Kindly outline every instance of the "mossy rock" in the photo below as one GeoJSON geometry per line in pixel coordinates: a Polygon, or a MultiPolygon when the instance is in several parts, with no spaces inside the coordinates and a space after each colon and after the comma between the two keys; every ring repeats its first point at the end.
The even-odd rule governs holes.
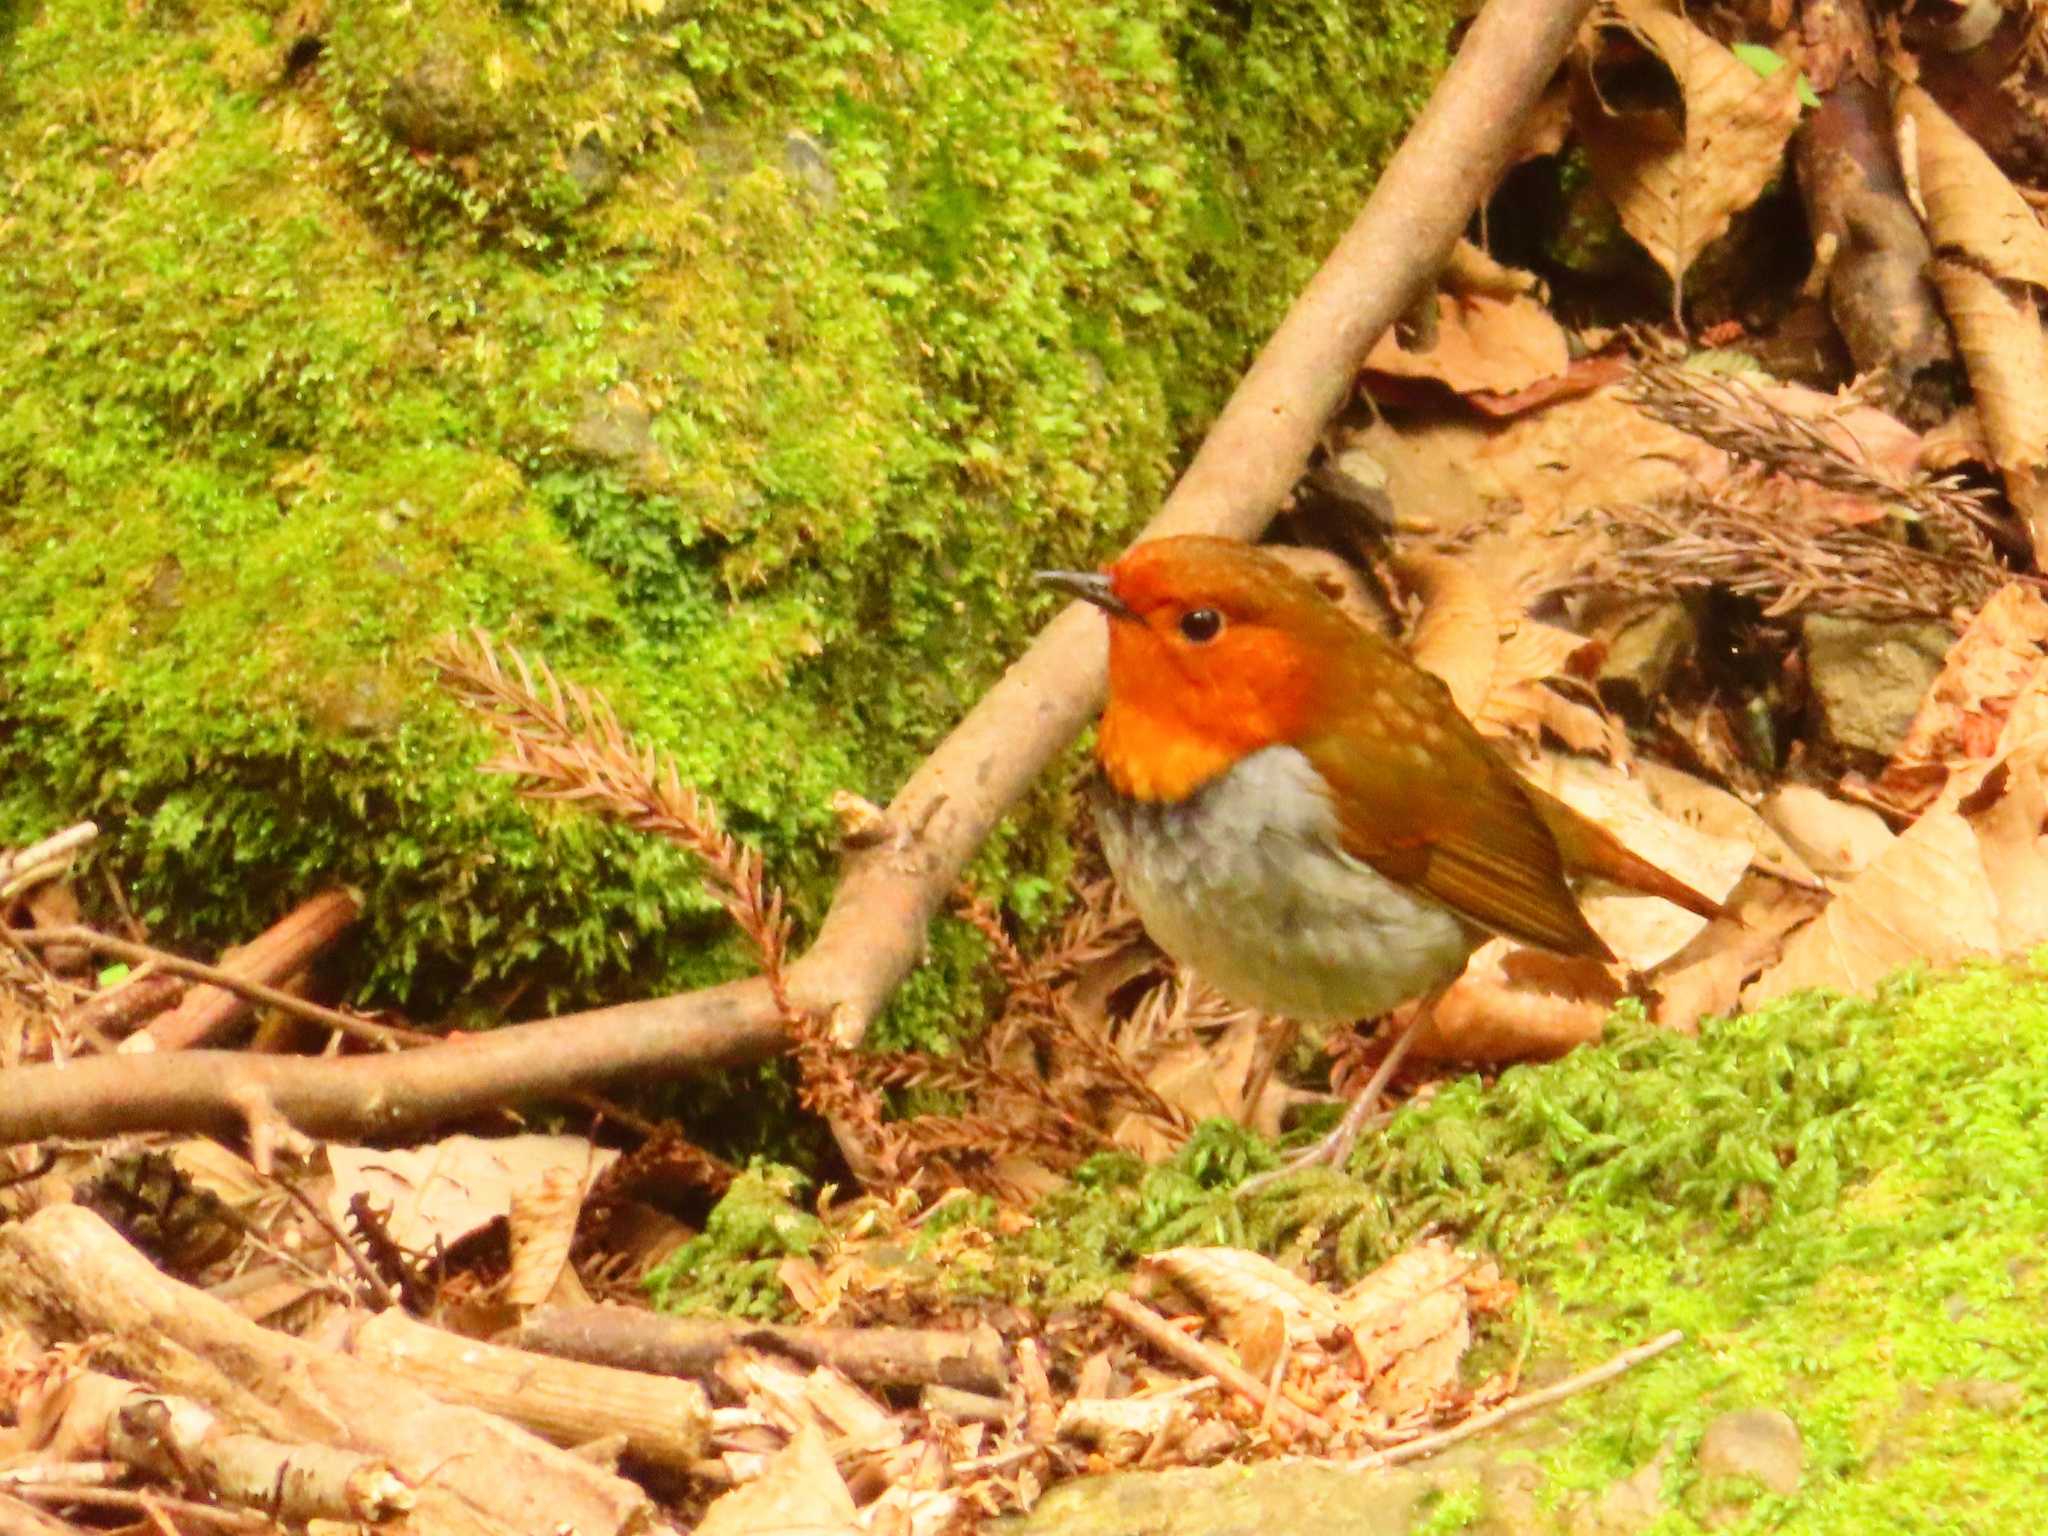
{"type": "MultiPolygon", "coordinates": [[[[536,812],[476,768],[490,746],[437,692],[421,661],[441,632],[479,623],[611,694],[629,725],[670,748],[816,919],[831,881],[829,793],[885,798],[1050,611],[1029,570],[1097,559],[1153,509],[1218,401],[1351,213],[1439,66],[1452,6],[1007,6],[940,0],[895,5],[568,5],[562,0],[191,0],[141,16],[118,0],[17,0],[0,12],[0,264],[0,843],[94,817],[104,857],[161,938],[202,947],[245,937],[321,883],[360,887],[368,917],[345,964],[361,994],[489,1014],[705,981],[739,965],[681,857],[571,812],[536,812]]],[[[1027,914],[1064,875],[1056,785],[986,854],[985,883],[1027,914]]],[[[952,1027],[974,942],[945,931],[891,1028],[926,1041],[952,1027]]]]}

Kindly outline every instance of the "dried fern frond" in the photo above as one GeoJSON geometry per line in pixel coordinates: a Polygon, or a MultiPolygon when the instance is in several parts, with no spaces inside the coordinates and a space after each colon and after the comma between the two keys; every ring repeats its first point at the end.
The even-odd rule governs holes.
{"type": "Polygon", "coordinates": [[[1667,596],[1675,590],[1714,587],[1757,599],[1771,618],[1808,610],[1886,619],[1945,619],[1958,608],[1976,608],[2012,575],[1992,563],[1920,549],[1858,528],[1811,529],[1771,497],[1694,492],[1669,500],[1604,508],[1612,544],[1577,583],[1585,589],[1667,596]]]}
{"type": "Polygon", "coordinates": [[[468,637],[450,635],[430,660],[454,695],[495,730],[507,750],[483,769],[522,778],[522,792],[535,799],[584,803],[640,830],[664,837],[695,855],[705,869],[707,888],[748,939],[780,1007],[791,1012],[783,981],[791,928],[781,891],[765,881],[760,854],[725,831],[714,806],[683,781],[671,755],[628,734],[602,692],[559,679],[543,660],[531,663],[516,649],[475,628],[468,637]]]}
{"type": "Polygon", "coordinates": [[[1737,461],[1844,494],[1866,498],[1927,524],[1957,546],[1989,562],[1995,540],[2013,532],[1992,510],[1988,493],[1968,488],[1955,478],[1895,474],[1857,449],[1853,435],[1838,422],[1832,435],[1827,424],[1787,411],[1761,389],[1741,377],[1689,369],[1668,358],[1645,354],[1637,362],[1628,387],[1629,397],[1651,417],[1724,451],[1737,461]]]}

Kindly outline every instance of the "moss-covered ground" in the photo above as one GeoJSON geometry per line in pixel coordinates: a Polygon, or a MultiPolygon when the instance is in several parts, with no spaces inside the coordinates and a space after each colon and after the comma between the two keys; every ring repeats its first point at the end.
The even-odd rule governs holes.
{"type": "MultiPolygon", "coordinates": [[[[1053,1198],[1028,1234],[948,1258],[955,1285],[1056,1306],[1090,1302],[1141,1252],[1179,1242],[1236,1241],[1355,1273],[1433,1222],[1500,1256],[1528,1293],[1519,1324],[1481,1346],[1481,1369],[1527,1347],[1536,1380],[1592,1365],[1670,1328],[1685,1330],[1684,1345],[1548,1415],[1527,1456],[1545,1471],[1545,1499],[1562,1510],[1641,1468],[1669,1445],[1660,1534],[1716,1530],[1829,1533],[2048,1530],[2048,998],[2048,974],[1988,968],[1939,979],[1901,978],[1870,1000],[1797,997],[1682,1039],[1618,1018],[1606,1043],[1559,1062],[1451,1084],[1361,1147],[1348,1177],[1309,1174],[1241,1203],[1229,1188],[1274,1153],[1221,1127],[1208,1127],[1175,1164],[1147,1172],[1101,1164],[1092,1183],[1053,1198]],[[1702,1479],[1690,1454],[1715,1416],[1751,1405],[1783,1409],[1799,1426],[1807,1458],[1801,1492],[1783,1499],[1744,1481],[1702,1479]]],[[[817,1230],[767,1224],[759,1210],[720,1229],[739,1257],[817,1241],[817,1230]]],[[[1461,1494],[1435,1511],[1432,1532],[1492,1518],[1483,1498],[1461,1494]]],[[[771,1199],[758,1180],[741,1203],[771,1199]]]]}
{"type": "MultiPolygon", "coordinates": [[[[1214,406],[1352,211],[1439,67],[1454,8],[1447,0],[1174,2],[551,0],[0,0],[0,844],[96,818],[104,856],[160,936],[201,946],[244,939],[317,885],[345,881],[364,892],[368,918],[345,966],[361,992],[487,1013],[700,982],[738,963],[678,856],[570,813],[538,815],[472,769],[488,748],[435,694],[420,660],[439,632],[478,622],[611,693],[628,723],[671,748],[815,917],[830,880],[830,791],[884,798],[1050,611],[1029,570],[1097,559],[1153,509],[1214,406]]],[[[988,853],[986,884],[1025,917],[1062,878],[1059,797],[1049,790],[988,853]]],[[[892,1027],[918,1039],[949,1028],[973,943],[948,929],[892,1027]]]]}

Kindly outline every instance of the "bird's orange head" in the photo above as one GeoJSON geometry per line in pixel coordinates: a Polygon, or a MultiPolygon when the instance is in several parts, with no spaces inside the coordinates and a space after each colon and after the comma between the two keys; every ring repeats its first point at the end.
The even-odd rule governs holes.
{"type": "Polygon", "coordinates": [[[1357,643],[1355,625],[1306,580],[1255,547],[1217,537],[1180,536],[1141,543],[1101,574],[1045,572],[1041,578],[1103,608],[1110,618],[1109,697],[1098,736],[1098,756],[1111,785],[1122,794],[1148,801],[1182,800],[1251,753],[1298,740],[1318,715],[1330,668],[1322,662],[1357,643]]]}

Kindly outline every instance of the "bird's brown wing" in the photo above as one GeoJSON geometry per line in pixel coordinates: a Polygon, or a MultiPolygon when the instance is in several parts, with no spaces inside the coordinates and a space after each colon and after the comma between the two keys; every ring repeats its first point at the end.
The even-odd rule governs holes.
{"type": "Polygon", "coordinates": [[[1557,841],[1518,779],[1463,718],[1438,680],[1418,670],[1375,666],[1321,741],[1309,745],[1312,758],[1332,786],[1345,850],[1389,878],[1425,893],[1478,927],[1563,954],[1613,959],[1606,945],[1588,925],[1568,885],[1557,841]]]}

